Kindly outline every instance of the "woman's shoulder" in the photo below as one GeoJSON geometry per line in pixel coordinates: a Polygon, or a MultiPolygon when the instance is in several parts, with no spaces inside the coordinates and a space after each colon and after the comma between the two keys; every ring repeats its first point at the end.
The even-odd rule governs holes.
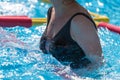
{"type": "MultiPolygon", "coordinates": [[[[89,14],[88,9],[87,11],[84,7],[80,6],[78,7],[77,8],[74,13],[75,14],[71,21],[71,24],[80,26],[95,26],[92,28],[96,28],[95,22],[93,21],[92,16],[89,14]]],[[[81,27],[81,28],[82,28],[83,27],[81,27]]]]}
{"type": "MultiPolygon", "coordinates": [[[[82,12],[78,13],[74,16],[74,17],[71,22],[71,25],[82,26],[97,26],[94,24],[94,22],[90,16],[84,13],[80,13],[82,12]]],[[[81,28],[82,28],[83,27],[81,27],[81,28]]],[[[95,27],[93,27],[93,28],[94,28],[95,27]]]]}
{"type": "MultiPolygon", "coordinates": [[[[80,36],[84,36],[82,37],[90,35],[94,37],[97,36],[97,32],[95,26],[96,28],[96,26],[93,21],[84,15],[77,15],[72,19],[71,24],[71,30],[70,28],[72,36],[74,37],[76,36],[77,37],[76,38],[80,36]],[[77,36],[75,35],[79,35],[77,36]],[[73,35],[74,35],[75,36],[73,36],[73,35]]],[[[91,38],[92,38],[92,37],[91,36],[91,38]]]]}

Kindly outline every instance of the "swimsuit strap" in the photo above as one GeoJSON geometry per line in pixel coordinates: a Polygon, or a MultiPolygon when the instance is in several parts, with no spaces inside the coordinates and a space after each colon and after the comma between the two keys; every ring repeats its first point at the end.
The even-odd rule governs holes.
{"type": "Polygon", "coordinates": [[[70,18],[70,22],[75,16],[79,15],[83,15],[84,16],[91,21],[94,25],[95,29],[97,29],[96,25],[92,18],[86,14],[84,13],[79,12],[75,14],[70,18]]]}

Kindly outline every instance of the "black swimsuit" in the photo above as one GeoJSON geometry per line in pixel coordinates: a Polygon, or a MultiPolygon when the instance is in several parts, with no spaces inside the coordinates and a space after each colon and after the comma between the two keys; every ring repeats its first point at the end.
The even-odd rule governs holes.
{"type": "MultiPolygon", "coordinates": [[[[90,63],[91,63],[86,57],[84,52],[81,48],[71,37],[70,32],[70,28],[71,20],[77,15],[82,15],[84,16],[93,22],[94,24],[95,26],[95,24],[91,18],[85,14],[83,13],[78,13],[74,14],[64,26],[57,34],[53,39],[48,39],[48,37],[46,35],[47,27],[46,29],[41,38],[40,43],[40,48],[43,52],[44,53],[48,53],[52,54],[55,58],[63,64],[67,65],[70,64],[70,67],[73,68],[80,68],[85,67],[90,63]],[[48,46],[48,50],[47,48],[48,46]]],[[[47,25],[48,27],[49,20],[50,22],[51,14],[51,9],[52,9],[51,7],[48,11],[48,21],[47,25]]],[[[96,29],[96,26],[95,27],[96,29]]]]}

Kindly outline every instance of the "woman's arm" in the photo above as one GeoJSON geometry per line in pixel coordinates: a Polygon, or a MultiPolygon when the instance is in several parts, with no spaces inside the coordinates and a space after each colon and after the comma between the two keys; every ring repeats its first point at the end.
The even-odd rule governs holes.
{"type": "Polygon", "coordinates": [[[99,38],[97,34],[97,30],[95,29],[94,25],[89,19],[82,15],[79,15],[75,17],[74,18],[71,23],[71,35],[72,37],[78,44],[83,50],[84,51],[86,56],[92,63],[91,65],[97,67],[95,66],[99,66],[103,64],[103,56],[101,47],[99,38]]]}

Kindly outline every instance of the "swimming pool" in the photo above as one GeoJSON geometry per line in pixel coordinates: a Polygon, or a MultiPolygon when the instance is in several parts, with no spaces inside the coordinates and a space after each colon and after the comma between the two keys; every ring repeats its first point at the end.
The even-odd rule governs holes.
{"type": "MultiPolygon", "coordinates": [[[[96,72],[83,76],[78,76],[67,68],[62,65],[51,56],[49,55],[42,54],[42,53],[39,49],[39,41],[43,31],[44,31],[46,24],[45,24],[38,26],[34,26],[30,28],[22,28],[24,27],[17,26],[13,28],[0,28],[0,79],[3,80],[58,80],[75,79],[79,80],[80,79],[84,79],[88,80],[95,79],[101,80],[99,79],[106,80],[119,80],[120,78],[120,56],[119,58],[120,52],[120,35],[103,28],[99,28],[98,31],[99,36],[101,41],[102,47],[106,62],[106,64],[96,72]]],[[[38,0],[0,0],[0,14],[3,15],[27,15],[30,17],[46,17],[46,15],[47,9],[51,6],[48,4],[46,4],[38,2],[38,0]]],[[[119,17],[120,12],[120,8],[119,6],[120,2],[117,0],[112,1],[106,0],[78,0],[78,2],[89,10],[93,12],[108,16],[110,19],[110,23],[113,24],[120,26],[119,19],[120,21],[120,15],[119,17]]],[[[86,74],[84,73],[86,72],[82,73],[80,74],[86,74]]]]}

